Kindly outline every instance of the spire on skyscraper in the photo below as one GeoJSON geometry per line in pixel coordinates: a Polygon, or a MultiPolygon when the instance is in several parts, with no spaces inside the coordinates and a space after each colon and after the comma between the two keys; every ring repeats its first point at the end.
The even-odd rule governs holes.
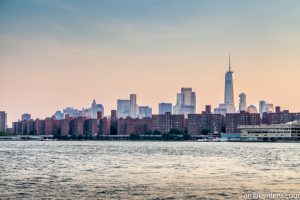
{"type": "Polygon", "coordinates": [[[230,52],[229,55],[229,72],[231,72],[231,61],[230,52]]]}

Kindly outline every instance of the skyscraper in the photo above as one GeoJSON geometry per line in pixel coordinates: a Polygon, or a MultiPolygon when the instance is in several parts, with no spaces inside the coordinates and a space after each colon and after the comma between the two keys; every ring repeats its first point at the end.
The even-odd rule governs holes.
{"type": "Polygon", "coordinates": [[[137,118],[138,111],[137,100],[137,95],[135,94],[130,94],[130,117],[133,118],[137,118]]]}
{"type": "Polygon", "coordinates": [[[173,113],[176,114],[180,114],[181,110],[180,112],[181,108],[182,102],[182,94],[181,93],[177,93],[176,96],[176,103],[173,108],[173,113]]]}
{"type": "Polygon", "coordinates": [[[96,103],[95,99],[94,99],[91,106],[90,111],[90,118],[95,119],[97,119],[97,114],[99,111],[103,114],[101,115],[104,116],[104,108],[102,104],[96,104],[96,103]]]}
{"type": "Polygon", "coordinates": [[[5,111],[0,111],[0,132],[4,132],[5,133],[6,132],[7,124],[7,115],[5,111]]]}
{"type": "Polygon", "coordinates": [[[29,121],[31,119],[31,115],[27,113],[23,113],[25,114],[22,114],[21,119],[23,121],[29,121]]]}
{"type": "Polygon", "coordinates": [[[176,114],[184,114],[186,118],[188,114],[194,114],[196,111],[196,96],[195,92],[192,91],[192,88],[181,88],[181,93],[178,93],[177,96],[177,100],[176,104],[173,108],[173,113],[176,114]]]}
{"type": "Polygon", "coordinates": [[[72,107],[68,107],[64,109],[63,108],[63,112],[64,116],[68,115],[70,117],[78,117],[79,113],[78,110],[72,107]]]}
{"type": "Polygon", "coordinates": [[[259,102],[259,109],[260,117],[262,117],[264,112],[266,112],[266,102],[262,100],[260,101],[259,102]]]}
{"type": "Polygon", "coordinates": [[[125,118],[130,116],[131,114],[131,108],[130,104],[131,104],[130,100],[126,99],[118,99],[117,102],[117,117],[120,118],[125,118]]]}
{"type": "Polygon", "coordinates": [[[119,99],[117,102],[117,117],[120,118],[127,118],[125,117],[137,118],[138,114],[137,96],[136,94],[130,94],[130,99],[119,99]]]}
{"type": "Polygon", "coordinates": [[[246,98],[246,94],[244,93],[242,93],[238,96],[240,97],[239,102],[239,111],[246,111],[247,107],[246,98]]]}
{"type": "Polygon", "coordinates": [[[267,103],[266,106],[266,112],[271,113],[275,112],[274,111],[274,105],[271,103],[267,103]]]}
{"type": "Polygon", "coordinates": [[[172,114],[172,103],[159,103],[159,114],[162,115],[168,112],[172,114]]]}
{"type": "Polygon", "coordinates": [[[152,108],[148,106],[139,106],[138,109],[139,111],[138,118],[143,119],[141,118],[150,117],[152,116],[152,108]]]}
{"type": "Polygon", "coordinates": [[[219,103],[219,107],[214,109],[214,113],[216,114],[220,114],[224,115],[227,113],[236,113],[236,111],[234,99],[234,87],[233,72],[231,69],[231,59],[229,54],[229,70],[226,72],[225,77],[225,88],[224,99],[224,103],[220,104],[219,103]]]}
{"type": "Polygon", "coordinates": [[[191,95],[191,104],[193,107],[193,113],[196,113],[196,96],[195,92],[192,92],[191,95]]]}
{"type": "Polygon", "coordinates": [[[262,101],[264,100],[260,101],[259,102],[259,111],[261,118],[263,115],[263,113],[270,113],[274,112],[274,105],[271,103],[266,103],[266,101],[262,101]]]}
{"type": "Polygon", "coordinates": [[[224,100],[224,104],[226,104],[227,109],[227,113],[235,113],[236,111],[234,100],[234,88],[233,71],[231,69],[231,59],[229,54],[229,70],[226,72],[225,77],[225,89],[224,100]]]}

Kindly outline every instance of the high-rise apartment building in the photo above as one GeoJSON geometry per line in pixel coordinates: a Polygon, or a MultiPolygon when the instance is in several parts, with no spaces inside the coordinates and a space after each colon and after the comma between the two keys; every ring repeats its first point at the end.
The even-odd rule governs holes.
{"type": "Polygon", "coordinates": [[[180,115],[175,114],[167,113],[163,115],[152,115],[152,119],[153,131],[158,131],[162,133],[166,133],[168,132],[172,129],[176,129],[184,133],[185,129],[185,119],[183,114],[178,114],[180,115]]]}
{"type": "Polygon", "coordinates": [[[35,131],[36,135],[45,135],[45,120],[36,119],[35,124],[35,131]]]}
{"type": "Polygon", "coordinates": [[[188,133],[192,135],[201,135],[203,130],[208,131],[211,133],[219,132],[220,134],[223,124],[223,119],[224,117],[220,114],[209,114],[205,112],[202,113],[204,114],[190,114],[188,115],[187,126],[188,133]]]}
{"type": "Polygon", "coordinates": [[[145,118],[141,119],[135,118],[128,118],[124,119],[118,119],[118,134],[121,135],[129,135],[134,133],[137,134],[144,134],[152,130],[152,119],[150,118],[145,118]]]}
{"type": "Polygon", "coordinates": [[[54,134],[54,121],[53,119],[48,117],[48,119],[47,117],[44,121],[45,132],[44,130],[45,134],[44,132],[45,135],[50,135],[54,134]]]}
{"type": "Polygon", "coordinates": [[[239,133],[240,131],[238,128],[238,126],[243,125],[259,125],[261,120],[260,119],[260,115],[257,113],[250,113],[243,111],[239,112],[241,113],[227,113],[225,117],[225,121],[226,133],[239,133]]]}
{"type": "Polygon", "coordinates": [[[86,119],[84,122],[84,134],[87,135],[96,135],[98,132],[98,120],[96,119],[86,119]]]}
{"type": "Polygon", "coordinates": [[[70,133],[73,135],[83,135],[84,131],[84,119],[81,117],[77,118],[75,118],[70,120],[70,133]]]}

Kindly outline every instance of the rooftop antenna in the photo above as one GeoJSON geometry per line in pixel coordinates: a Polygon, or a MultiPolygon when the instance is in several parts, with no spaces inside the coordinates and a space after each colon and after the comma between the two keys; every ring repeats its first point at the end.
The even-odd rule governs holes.
{"type": "Polygon", "coordinates": [[[230,52],[229,55],[229,72],[231,72],[231,63],[230,52]]]}

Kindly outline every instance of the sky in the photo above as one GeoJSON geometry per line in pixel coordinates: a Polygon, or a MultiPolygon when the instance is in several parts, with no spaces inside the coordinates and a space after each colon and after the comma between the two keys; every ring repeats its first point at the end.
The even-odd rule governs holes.
{"type": "Polygon", "coordinates": [[[8,112],[8,125],[20,118],[22,113],[31,113],[33,118],[42,118],[53,115],[57,111],[69,106],[77,108],[89,107],[94,99],[105,106],[105,115],[109,115],[111,109],[116,109],[116,99],[129,98],[129,93],[136,93],[138,105],[150,105],[157,114],[159,102],[176,102],[176,95],[182,87],[192,87],[197,96],[197,111],[201,112],[207,103],[215,107],[224,101],[224,76],[228,66],[228,55],[231,54],[231,62],[235,80],[235,103],[238,108],[238,93],[246,92],[248,105],[252,104],[258,107],[258,100],[264,100],[294,112],[300,111],[300,1],[296,0],[150,0],[24,0],[0,0],[0,109],[8,112]]]}

